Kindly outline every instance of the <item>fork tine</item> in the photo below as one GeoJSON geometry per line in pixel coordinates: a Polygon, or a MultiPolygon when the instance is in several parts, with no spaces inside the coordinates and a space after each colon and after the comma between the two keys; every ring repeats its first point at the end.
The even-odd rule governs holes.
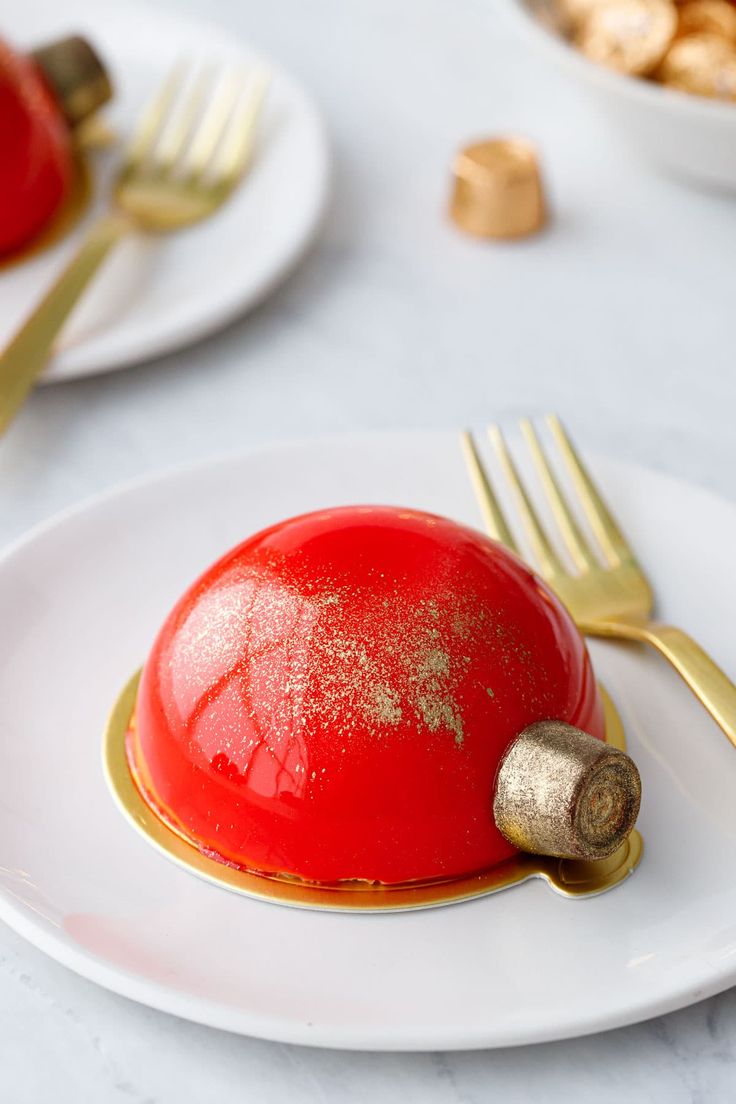
{"type": "Polygon", "coordinates": [[[476,496],[485,520],[487,530],[492,539],[499,541],[518,554],[518,547],[506,522],[505,517],[493,491],[491,484],[472,435],[468,430],[461,435],[461,441],[466,462],[476,492],[476,496]]]}
{"type": "Polygon", "coordinates": [[[178,169],[196,131],[213,78],[212,67],[206,67],[197,76],[185,99],[183,106],[178,110],[169,110],[169,116],[157,142],[150,153],[158,169],[178,169]]]}
{"type": "Polygon", "coordinates": [[[520,427],[531,454],[543,488],[561,532],[565,544],[577,568],[582,572],[598,566],[588,543],[581,531],[564,495],[531,421],[525,418],[520,423],[520,427]]]}
{"type": "Polygon", "coordinates": [[[221,140],[243,87],[242,77],[230,72],[218,83],[214,96],[200,120],[186,156],[186,170],[193,175],[202,172],[207,166],[221,140]]]}
{"type": "Polygon", "coordinates": [[[625,560],[635,560],[634,553],[631,549],[582,462],[557,415],[548,415],[546,421],[569,470],[579,495],[586,516],[610,565],[616,566],[625,560]]]}
{"type": "Polygon", "coordinates": [[[259,114],[270,79],[270,71],[264,66],[259,66],[252,77],[240,108],[234,112],[212,163],[212,173],[216,183],[226,187],[235,186],[247,167],[253,148],[259,114]]]}
{"type": "Polygon", "coordinates": [[[126,149],[124,161],[124,171],[129,171],[137,166],[149,156],[161,132],[162,126],[179,91],[183,82],[185,68],[183,62],[178,62],[172,69],[162,86],[143,110],[137,127],[126,149]]]}
{"type": "Polygon", "coordinates": [[[488,434],[495,449],[507,479],[517,498],[523,523],[525,528],[535,557],[542,575],[549,576],[564,573],[564,568],[554,548],[551,544],[532,504],[499,428],[494,425],[489,427],[488,434]]]}

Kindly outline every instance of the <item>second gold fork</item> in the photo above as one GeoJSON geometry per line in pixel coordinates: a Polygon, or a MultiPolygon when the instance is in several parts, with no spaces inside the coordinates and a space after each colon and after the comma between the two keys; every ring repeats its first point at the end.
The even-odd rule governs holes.
{"type": "Polygon", "coordinates": [[[233,71],[220,76],[205,68],[194,81],[188,81],[185,67],[177,66],[150,105],[145,109],[125,154],[113,191],[114,208],[94,224],[73,258],[0,356],[0,434],[16,414],[48,359],[64,323],[114,245],[133,230],[166,233],[203,220],[218,209],[238,185],[248,166],[258,117],[268,78],[265,68],[257,68],[248,81],[233,71]]]}
{"type": "MultiPolygon", "coordinates": [[[[569,472],[578,497],[578,504],[596,539],[597,548],[584,535],[530,420],[521,421],[521,429],[574,570],[567,568],[539,517],[500,430],[495,425],[489,429],[489,435],[505,478],[514,494],[532,553],[531,563],[559,596],[585,634],[646,643],[656,648],[676,669],[732,743],[736,747],[736,687],[704,650],[683,630],[653,620],[654,599],[651,587],[633,552],[557,416],[547,416],[547,426],[569,472]]],[[[490,477],[470,432],[463,435],[463,449],[490,535],[518,554],[519,549],[492,486],[490,477]]]]}

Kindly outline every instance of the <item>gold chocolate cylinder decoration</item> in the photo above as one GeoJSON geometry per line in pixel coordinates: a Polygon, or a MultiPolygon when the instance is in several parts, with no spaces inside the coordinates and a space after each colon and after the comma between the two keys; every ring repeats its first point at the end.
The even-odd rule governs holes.
{"type": "Polygon", "coordinates": [[[478,142],[463,149],[457,157],[454,167],[454,185],[450,208],[451,217],[457,226],[468,233],[485,238],[517,238],[537,232],[544,224],[546,216],[543,190],[537,157],[533,146],[521,138],[504,138],[478,142]]]}
{"type": "Polygon", "coordinates": [[[79,36],[70,36],[55,41],[33,51],[31,55],[42,70],[53,90],[70,125],[76,126],[112,98],[112,86],[108,74],[99,56],[87,40],[79,36]]]}
{"type": "Polygon", "coordinates": [[[582,51],[593,61],[631,76],[645,76],[650,74],[661,62],[677,31],[677,10],[672,0],[602,0],[588,15],[574,41],[582,51]]]}
{"type": "Polygon", "coordinates": [[[605,858],[617,850],[633,829],[639,810],[641,795],[641,784],[638,770],[629,756],[580,730],[559,721],[544,721],[529,726],[515,740],[506,752],[497,775],[493,811],[495,822],[502,834],[520,850],[537,854],[568,858],[594,860],[605,858]]]}

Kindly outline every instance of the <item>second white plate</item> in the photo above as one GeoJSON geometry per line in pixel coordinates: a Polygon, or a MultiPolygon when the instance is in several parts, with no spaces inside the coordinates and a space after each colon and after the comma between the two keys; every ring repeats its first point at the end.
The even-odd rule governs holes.
{"type": "MultiPolygon", "coordinates": [[[[168,236],[131,238],[117,247],[79,305],[64,332],[60,349],[42,379],[48,382],[110,370],[167,353],[208,335],[263,299],[298,261],[317,230],[328,192],[328,160],[326,140],[319,116],[304,90],[269,60],[272,78],[261,122],[258,146],[249,176],[221,210],[200,224],[168,236]]],[[[73,0],[60,6],[51,0],[33,0],[15,7],[10,32],[18,46],[29,47],[73,31],[83,33],[96,45],[112,72],[116,95],[106,114],[120,139],[130,134],[140,111],[177,61],[233,64],[249,70],[259,59],[254,50],[226,30],[159,7],[123,3],[111,6],[73,0]]],[[[0,347],[10,338],[69,258],[92,219],[104,210],[120,152],[119,148],[96,156],[96,201],[70,237],[53,248],[0,271],[3,310],[0,319],[0,347]]]]}
{"type": "MultiPolygon", "coordinates": [[[[559,1038],[621,1025],[678,1007],[723,989],[736,981],[736,753],[671,671],[654,654],[615,645],[594,645],[595,667],[621,709],[630,749],[642,772],[644,860],[631,879],[600,898],[566,901],[537,881],[468,903],[425,911],[378,915],[303,912],[236,896],[195,878],[158,855],[131,829],[114,806],[103,779],[99,753],[106,714],[124,682],[141,663],[165,614],[187,584],[214,558],[253,530],[293,513],[348,502],[387,502],[434,510],[478,525],[479,518],[455,435],[396,434],[273,448],[175,473],[107,496],[35,532],[0,560],[0,863],[0,917],[32,942],[87,978],[155,1007],[229,1030],[292,1042],[356,1048],[433,1049],[499,1046],[559,1038]]],[[[637,468],[601,461],[592,466],[656,581],[664,615],[687,626],[729,671],[736,671],[736,598],[731,581],[736,509],[703,491],[637,468]]]]}

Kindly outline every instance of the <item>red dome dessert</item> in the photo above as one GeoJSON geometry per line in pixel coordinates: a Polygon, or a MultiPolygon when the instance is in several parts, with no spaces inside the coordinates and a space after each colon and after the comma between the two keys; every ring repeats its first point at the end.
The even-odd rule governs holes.
{"type": "MultiPolygon", "coordinates": [[[[495,866],[518,852],[514,825],[502,835],[493,816],[498,766],[520,733],[541,721],[565,722],[603,740],[603,712],[589,657],[576,627],[553,593],[517,558],[480,533],[435,515],[388,507],[353,507],[320,511],[280,523],[249,538],[218,561],[187,591],[166,620],[145,666],[126,745],[129,767],[143,798],[167,824],[210,857],[245,870],[326,883],[357,879],[387,884],[456,878],[495,866]]],[[[606,794],[592,792],[591,806],[611,818],[606,794]]],[[[515,760],[506,797],[519,777],[515,760]]],[[[587,738],[596,756],[601,745],[587,738]]]]}
{"type": "Polygon", "coordinates": [[[4,256],[31,242],[54,219],[71,192],[75,173],[75,147],[73,130],[111,97],[112,89],[102,62],[88,42],[76,35],[47,44],[29,55],[19,53],[0,39],[0,118],[3,122],[0,179],[0,256],[4,256]]]}

